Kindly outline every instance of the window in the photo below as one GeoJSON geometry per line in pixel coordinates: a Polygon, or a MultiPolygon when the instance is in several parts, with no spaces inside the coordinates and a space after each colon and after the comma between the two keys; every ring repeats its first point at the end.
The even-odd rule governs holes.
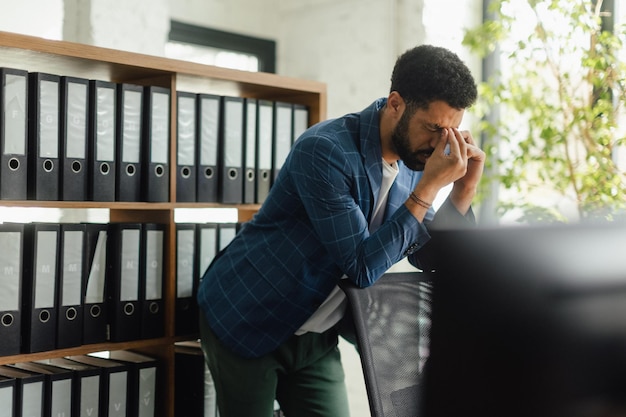
{"type": "Polygon", "coordinates": [[[275,72],[276,41],[264,39],[192,25],[172,20],[168,43],[166,44],[165,57],[224,67],[250,71],[275,72]]]}

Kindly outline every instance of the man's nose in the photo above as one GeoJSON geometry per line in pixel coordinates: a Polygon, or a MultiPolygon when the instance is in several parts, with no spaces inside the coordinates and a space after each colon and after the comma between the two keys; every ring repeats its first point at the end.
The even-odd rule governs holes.
{"type": "Polygon", "coordinates": [[[435,148],[439,142],[440,141],[445,139],[446,134],[444,129],[440,129],[436,132],[433,132],[433,133],[429,139],[429,145],[433,148],[435,148]]]}

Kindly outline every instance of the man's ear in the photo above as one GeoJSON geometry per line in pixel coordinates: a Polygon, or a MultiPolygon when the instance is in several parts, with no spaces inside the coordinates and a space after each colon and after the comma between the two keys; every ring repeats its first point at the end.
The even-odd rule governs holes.
{"type": "Polygon", "coordinates": [[[401,116],[405,109],[405,103],[403,99],[397,91],[391,91],[388,97],[387,104],[389,108],[394,114],[398,118],[401,116]]]}

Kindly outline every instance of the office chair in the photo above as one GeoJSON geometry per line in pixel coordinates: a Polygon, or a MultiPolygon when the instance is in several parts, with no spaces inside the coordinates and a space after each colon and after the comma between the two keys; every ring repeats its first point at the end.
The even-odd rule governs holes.
{"type": "Polygon", "coordinates": [[[372,286],[362,289],[343,279],[340,285],[346,294],[349,305],[348,313],[352,315],[356,340],[356,346],[359,352],[364,376],[367,395],[372,417],[417,417],[419,406],[419,387],[420,377],[428,354],[431,302],[431,285],[429,280],[433,275],[417,272],[389,273],[384,275],[372,286]]]}

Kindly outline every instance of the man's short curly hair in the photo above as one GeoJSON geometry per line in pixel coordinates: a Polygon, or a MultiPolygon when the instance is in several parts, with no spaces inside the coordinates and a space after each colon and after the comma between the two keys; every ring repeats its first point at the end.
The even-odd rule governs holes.
{"type": "Polygon", "coordinates": [[[477,97],[477,88],[473,77],[469,69],[456,54],[444,48],[430,45],[420,45],[403,53],[396,61],[391,78],[391,91],[397,91],[410,107],[425,108],[433,101],[442,100],[452,107],[458,109],[465,109],[473,105],[477,97]]]}

